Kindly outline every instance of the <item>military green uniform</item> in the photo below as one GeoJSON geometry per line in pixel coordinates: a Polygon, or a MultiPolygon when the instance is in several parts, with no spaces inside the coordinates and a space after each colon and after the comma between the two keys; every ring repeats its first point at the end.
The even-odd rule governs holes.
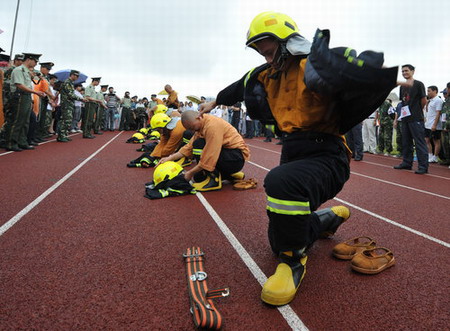
{"type": "Polygon", "coordinates": [[[69,130],[72,124],[72,120],[74,108],[74,101],[77,100],[82,101],[82,98],[75,95],[74,90],[74,86],[73,81],[68,78],[62,85],[60,93],[61,93],[61,118],[59,127],[58,138],[57,140],[63,142],[69,141],[68,136],[69,130]]]}
{"type": "MultiPolygon", "coordinates": [[[[94,124],[94,132],[95,134],[99,134],[101,127],[103,123],[104,112],[104,108],[102,105],[98,105],[95,112],[96,116],[94,124]]],[[[102,92],[96,92],[96,94],[95,98],[100,101],[104,104],[104,97],[102,92]]]]}
{"type": "Polygon", "coordinates": [[[28,146],[27,137],[29,126],[30,116],[32,109],[32,100],[31,93],[22,91],[16,87],[16,84],[20,84],[32,89],[32,82],[29,69],[25,65],[21,65],[13,70],[11,74],[9,107],[5,119],[5,130],[6,148],[14,150],[21,147],[28,146]]]}
{"type": "Polygon", "coordinates": [[[386,100],[379,108],[378,112],[379,114],[380,127],[379,130],[378,148],[381,153],[383,153],[385,149],[387,153],[391,153],[393,149],[392,145],[393,127],[393,120],[388,113],[389,110],[392,106],[390,102],[386,100]]]}
{"type": "MultiPolygon", "coordinates": [[[[94,123],[95,118],[95,114],[97,110],[97,106],[98,106],[96,102],[87,102],[85,105],[85,109],[82,120],[82,125],[83,137],[86,138],[92,137],[91,131],[92,131],[94,123]]],[[[85,88],[85,96],[93,99],[97,99],[97,91],[96,93],[95,88],[96,87],[91,84],[85,88]]]]}
{"type": "Polygon", "coordinates": [[[445,120],[441,134],[441,142],[442,154],[444,159],[440,162],[441,164],[450,165],[450,96],[446,98],[442,108],[441,115],[445,120]]]}
{"type": "Polygon", "coordinates": [[[127,132],[130,128],[131,118],[131,98],[124,97],[123,100],[123,104],[119,129],[120,130],[127,130],[127,132]]]}

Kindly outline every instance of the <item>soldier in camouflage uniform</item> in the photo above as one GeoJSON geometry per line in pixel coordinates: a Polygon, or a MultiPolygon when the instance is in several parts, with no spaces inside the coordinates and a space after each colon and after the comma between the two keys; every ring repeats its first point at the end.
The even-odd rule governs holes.
{"type": "Polygon", "coordinates": [[[441,115],[443,120],[443,129],[441,133],[441,143],[442,153],[443,159],[439,163],[443,165],[449,165],[450,169],[450,82],[447,84],[447,88],[443,92],[445,97],[446,97],[442,107],[441,115]]]}
{"type": "Polygon", "coordinates": [[[23,65],[24,55],[22,54],[16,54],[13,61],[13,65],[6,69],[4,73],[3,89],[2,91],[4,119],[5,121],[0,129],[0,147],[5,147],[6,141],[5,133],[5,129],[7,124],[8,114],[11,108],[11,87],[10,89],[11,77],[12,71],[17,67],[23,65]]]}
{"type": "Polygon", "coordinates": [[[24,53],[24,60],[23,64],[12,71],[10,87],[11,91],[10,108],[7,114],[7,118],[5,121],[6,150],[18,152],[24,149],[34,149],[33,146],[28,145],[27,136],[32,108],[31,104],[32,100],[31,94],[36,94],[41,97],[45,96],[45,93],[33,90],[32,81],[32,72],[38,61],[41,54],[24,53]]]}
{"type": "MultiPolygon", "coordinates": [[[[3,90],[4,76],[4,71],[8,70],[10,66],[10,56],[6,54],[1,54],[4,50],[0,48],[0,86],[1,90],[3,90]]],[[[4,122],[3,101],[3,94],[0,90],[0,127],[3,126],[4,122]]]]}
{"type": "Polygon", "coordinates": [[[384,153],[385,149],[388,154],[392,153],[393,147],[392,148],[393,125],[393,119],[389,112],[391,111],[393,117],[394,115],[393,108],[390,99],[386,99],[383,103],[379,108],[375,118],[379,120],[380,124],[379,130],[378,149],[380,153],[384,153]]]}
{"type": "Polygon", "coordinates": [[[79,75],[79,71],[75,70],[71,70],[68,80],[67,78],[63,84],[62,84],[60,93],[61,97],[61,116],[57,142],[68,142],[71,140],[68,136],[69,129],[72,123],[72,119],[74,108],[74,101],[77,100],[82,101],[86,101],[86,99],[76,96],[74,92],[74,82],[78,79],[79,75]]]}

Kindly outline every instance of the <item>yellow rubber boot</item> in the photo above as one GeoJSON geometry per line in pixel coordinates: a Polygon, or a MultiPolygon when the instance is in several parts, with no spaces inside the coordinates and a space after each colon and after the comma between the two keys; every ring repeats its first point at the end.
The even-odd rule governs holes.
{"type": "Polygon", "coordinates": [[[240,171],[235,173],[234,173],[229,176],[231,176],[233,180],[242,180],[246,177],[245,176],[244,172],[240,171]]]}
{"type": "Polygon", "coordinates": [[[221,176],[220,172],[216,171],[212,172],[208,172],[206,178],[206,179],[201,182],[197,183],[193,183],[192,185],[196,190],[201,192],[206,191],[220,190],[222,187],[222,183],[221,176]]]}
{"type": "Polygon", "coordinates": [[[184,157],[180,158],[179,160],[175,161],[177,163],[183,167],[183,168],[192,164],[192,160],[188,158],[184,157]]]}
{"type": "Polygon", "coordinates": [[[329,208],[320,210],[315,212],[315,213],[319,218],[321,229],[320,238],[326,238],[331,237],[337,231],[338,227],[344,223],[350,216],[350,211],[347,207],[343,206],[336,206],[329,208]]]}
{"type": "Polygon", "coordinates": [[[264,285],[261,294],[262,301],[270,305],[279,306],[287,304],[292,301],[306,273],[306,266],[307,256],[299,256],[292,252],[284,252],[279,255],[282,262],[278,265],[274,275],[269,278],[264,285]]]}

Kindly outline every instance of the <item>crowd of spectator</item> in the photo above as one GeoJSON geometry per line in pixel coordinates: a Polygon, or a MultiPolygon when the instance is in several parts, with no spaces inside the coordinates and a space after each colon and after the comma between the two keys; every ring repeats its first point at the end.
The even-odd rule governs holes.
{"type": "MultiPolygon", "coordinates": [[[[205,97],[187,97],[188,100],[180,101],[177,92],[168,84],[164,86],[164,94],[152,94],[150,98],[133,96],[128,91],[121,97],[116,94],[113,86],[100,84],[101,77],[93,77],[91,83],[79,82],[80,72],[71,70],[67,79],[61,80],[50,72],[54,64],[50,62],[39,62],[39,70],[35,69],[40,55],[27,53],[16,55],[11,62],[7,55],[0,54],[0,84],[2,88],[0,103],[0,147],[13,151],[31,149],[54,135],[58,135],[57,141],[64,142],[70,141],[68,133],[82,133],[84,138],[93,138],[104,131],[125,130],[138,130],[148,126],[156,106],[161,104],[177,111],[171,116],[178,116],[186,110],[197,110],[199,105],[209,100],[205,97]]],[[[415,67],[406,64],[401,70],[407,82],[400,83],[400,100],[387,99],[374,113],[347,133],[346,137],[355,161],[361,161],[366,153],[398,157],[403,156],[403,162],[395,169],[411,169],[413,160],[419,162],[419,172],[426,173],[428,169],[428,163],[438,163],[450,166],[450,148],[449,137],[450,121],[445,121],[449,114],[450,103],[449,98],[450,82],[440,93],[437,86],[431,85],[425,90],[423,83],[413,79],[415,67]]],[[[218,105],[210,114],[222,118],[233,126],[244,138],[265,137],[264,141],[269,142],[276,136],[274,125],[264,124],[250,118],[243,103],[237,103],[232,106],[218,105]]]]}
{"type": "Polygon", "coordinates": [[[450,144],[449,139],[450,123],[447,119],[450,113],[450,82],[441,92],[436,85],[431,85],[426,88],[423,83],[413,78],[415,67],[408,64],[402,67],[402,74],[406,81],[400,83],[400,96],[398,100],[386,99],[380,107],[366,119],[348,132],[346,136],[355,161],[362,161],[364,153],[381,154],[386,156],[403,157],[402,162],[394,169],[411,169],[414,161],[418,161],[418,169],[416,173],[420,174],[427,173],[429,163],[438,163],[442,165],[450,165],[450,144]]]}

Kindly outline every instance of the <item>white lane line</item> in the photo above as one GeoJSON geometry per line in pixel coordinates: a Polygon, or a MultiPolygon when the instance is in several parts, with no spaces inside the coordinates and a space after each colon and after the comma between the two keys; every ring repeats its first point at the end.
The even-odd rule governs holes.
{"type": "MultiPolygon", "coordinates": [[[[389,184],[407,189],[408,189],[422,193],[431,195],[446,199],[450,199],[450,197],[423,190],[404,185],[391,182],[376,178],[371,176],[365,175],[351,171],[351,174],[362,176],[373,180],[378,181],[389,184]]],[[[249,145],[249,146],[268,151],[278,154],[282,154],[279,152],[270,150],[256,146],[252,145],[249,145]]],[[[446,179],[450,179],[444,177],[433,175],[435,178],[436,177],[446,179]]],[[[248,162],[259,167],[261,166],[251,162],[248,162]]],[[[364,163],[370,163],[372,162],[361,161],[364,163]]],[[[431,174],[426,174],[426,176],[432,176],[431,174]]]]}
{"type": "MultiPolygon", "coordinates": [[[[200,192],[198,191],[196,195],[217,225],[246,265],[250,271],[260,284],[262,286],[267,280],[266,276],[242,245],[223,221],[217,213],[200,192]]],[[[294,330],[308,330],[299,317],[289,305],[285,305],[277,308],[290,327],[294,330]]]]}
{"type": "Polygon", "coordinates": [[[401,228],[429,240],[439,244],[448,248],[450,248],[450,243],[443,241],[423,233],[419,231],[413,229],[409,227],[396,222],[375,213],[369,211],[363,208],[357,206],[341,199],[335,197],[334,200],[335,200],[342,203],[347,205],[353,208],[361,211],[381,220],[388,223],[401,228]]]}
{"type": "Polygon", "coordinates": [[[446,199],[450,200],[450,197],[423,190],[414,188],[409,186],[407,186],[400,184],[380,179],[370,176],[358,173],[352,171],[351,174],[359,176],[368,178],[373,180],[382,182],[383,183],[392,185],[404,188],[422,193],[427,194],[445,199],[446,199]]]}
{"type": "MultiPolygon", "coordinates": [[[[56,141],[56,138],[50,140],[48,140],[41,143],[38,143],[39,146],[44,144],[56,141]]],[[[3,156],[8,154],[15,153],[11,151],[6,151],[8,152],[0,153],[0,156],[3,156]]],[[[75,136],[81,133],[76,133],[74,134],[70,134],[70,136],[75,136]]]]}
{"type": "Polygon", "coordinates": [[[276,151],[262,147],[256,146],[257,145],[247,144],[249,147],[253,147],[259,149],[271,152],[276,154],[280,154],[281,156],[281,152],[277,151],[276,151]]]}
{"type": "MultiPolygon", "coordinates": [[[[401,228],[415,234],[432,241],[444,246],[450,248],[450,244],[446,242],[426,234],[391,220],[387,218],[372,212],[366,209],[362,208],[340,199],[335,197],[334,200],[348,205],[363,212],[381,220],[401,228]]],[[[250,161],[247,161],[247,162],[260,168],[267,171],[270,171],[270,169],[266,168],[255,163],[250,161]]]]}
{"type": "MultiPolygon", "coordinates": [[[[366,161],[362,161],[362,163],[365,163],[382,167],[391,168],[392,170],[393,166],[391,166],[380,164],[374,162],[366,161]]],[[[448,177],[441,176],[428,173],[424,176],[428,176],[437,178],[446,180],[450,180],[450,178],[448,177]]],[[[411,173],[413,172],[411,171],[410,171],[411,173]]]]}
{"type": "Polygon", "coordinates": [[[8,230],[18,222],[23,217],[28,213],[41,202],[51,193],[55,190],[81,168],[90,160],[94,157],[121,134],[123,132],[120,132],[95,152],[73,169],[57,182],[38,197],[24,208],[7,222],[0,227],[0,237],[8,230]]]}

